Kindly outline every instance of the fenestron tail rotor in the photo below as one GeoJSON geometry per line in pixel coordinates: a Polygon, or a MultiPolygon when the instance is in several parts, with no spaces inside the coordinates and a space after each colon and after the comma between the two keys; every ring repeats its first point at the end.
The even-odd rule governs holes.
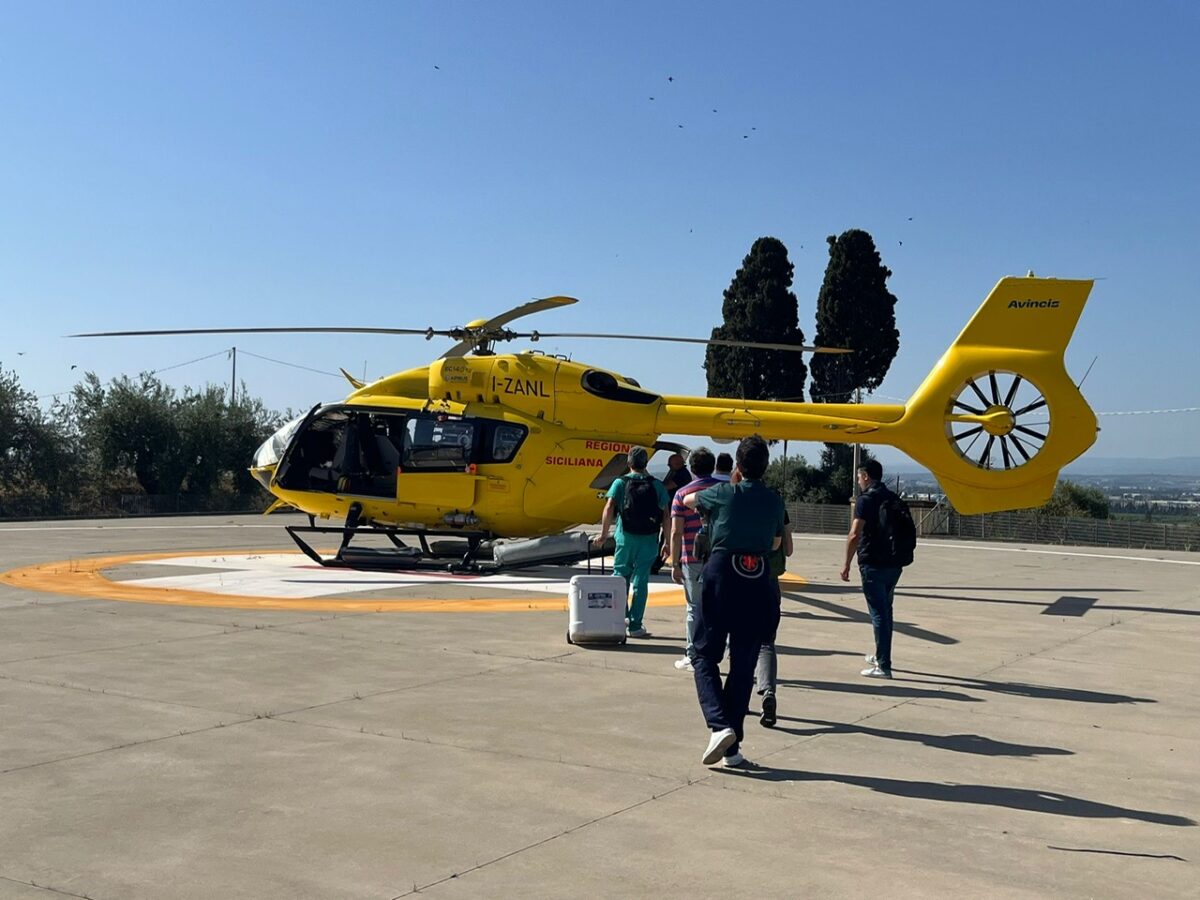
{"type": "Polygon", "coordinates": [[[946,433],[955,450],[965,460],[982,469],[1014,469],[1031,461],[1041,450],[1050,435],[1051,417],[1047,399],[1035,383],[1016,372],[994,369],[970,378],[953,394],[946,412],[946,433]]]}

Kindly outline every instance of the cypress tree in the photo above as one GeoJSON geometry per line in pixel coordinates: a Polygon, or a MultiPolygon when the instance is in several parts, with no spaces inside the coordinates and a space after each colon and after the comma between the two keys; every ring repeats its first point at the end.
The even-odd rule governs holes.
{"type": "Polygon", "coordinates": [[[854,353],[842,355],[817,355],[812,362],[812,399],[817,402],[850,402],[859,388],[871,391],[880,386],[898,350],[899,342],[894,309],[897,299],[887,288],[886,282],[892,273],[882,262],[871,235],[859,229],[850,229],[837,237],[828,236],[829,260],[817,302],[817,326],[815,343],[821,346],[853,349],[854,353]]]}
{"type": "MultiPolygon", "coordinates": [[[[783,243],[774,237],[762,237],[755,241],[725,292],[722,310],[723,324],[712,329],[712,339],[793,344],[804,344],[804,336],[798,325],[797,298],[791,290],[794,268],[783,243]]],[[[800,353],[782,350],[768,350],[708,345],[704,364],[707,374],[708,395],[758,400],[801,399],[808,370],[800,353]]]]}

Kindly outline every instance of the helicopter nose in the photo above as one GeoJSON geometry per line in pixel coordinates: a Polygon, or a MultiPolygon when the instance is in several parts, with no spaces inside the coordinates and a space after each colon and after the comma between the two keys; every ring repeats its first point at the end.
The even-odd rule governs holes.
{"type": "Polygon", "coordinates": [[[271,482],[276,469],[275,465],[257,466],[251,467],[250,472],[252,476],[260,483],[263,488],[269,491],[271,482]]]}
{"type": "MultiPolygon", "coordinates": [[[[284,424],[273,434],[262,443],[255,452],[251,468],[253,474],[256,470],[269,468],[268,479],[282,458],[290,441],[304,417],[299,417],[284,424]]],[[[256,473],[256,478],[261,482],[262,478],[256,473]]]]}

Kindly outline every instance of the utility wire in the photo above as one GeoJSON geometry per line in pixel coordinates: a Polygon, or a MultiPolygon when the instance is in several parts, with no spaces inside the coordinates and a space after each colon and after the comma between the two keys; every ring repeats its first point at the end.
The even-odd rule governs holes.
{"type": "Polygon", "coordinates": [[[336,378],[341,379],[344,377],[339,373],[335,373],[317,369],[310,367],[279,360],[259,355],[242,349],[241,354],[265,361],[311,372],[318,374],[327,375],[336,378]]]}
{"type": "Polygon", "coordinates": [[[146,374],[151,375],[155,375],[161,372],[167,371],[189,365],[198,362],[213,358],[217,356],[228,354],[228,348],[223,350],[201,357],[195,359],[150,371],[146,374]]]}
{"type": "MultiPolygon", "coordinates": [[[[304,370],[340,379],[344,377],[339,373],[334,373],[259,355],[242,349],[241,354],[275,364],[304,370]]],[[[186,366],[230,353],[230,349],[224,349],[211,354],[150,371],[144,374],[152,375],[186,366]]],[[[73,392],[74,388],[36,396],[36,400],[59,397],[73,392]]]]}

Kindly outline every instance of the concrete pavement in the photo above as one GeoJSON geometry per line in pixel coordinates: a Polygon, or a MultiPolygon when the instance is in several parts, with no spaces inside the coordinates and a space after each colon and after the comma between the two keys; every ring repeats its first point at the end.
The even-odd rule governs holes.
{"type": "MultiPolygon", "coordinates": [[[[872,633],[858,586],[839,582],[840,540],[800,534],[789,569],[808,583],[788,586],[781,629],[779,725],[770,731],[748,719],[745,754],[758,765],[747,773],[711,770],[698,763],[706,738],[690,676],[671,667],[683,644],[683,608],[651,607],[646,622],[655,637],[614,650],[570,647],[563,610],[412,612],[269,610],[123,602],[0,587],[0,898],[340,898],[564,896],[1085,897],[1195,897],[1200,841],[1200,707],[1196,643],[1200,621],[1200,557],[1193,554],[923,542],[898,591],[894,681],[859,678],[872,633]]],[[[0,525],[0,569],[118,554],[289,548],[280,525],[260,517],[198,518],[0,525]]],[[[151,577],[150,565],[106,572],[114,580],[151,577]]]]}

